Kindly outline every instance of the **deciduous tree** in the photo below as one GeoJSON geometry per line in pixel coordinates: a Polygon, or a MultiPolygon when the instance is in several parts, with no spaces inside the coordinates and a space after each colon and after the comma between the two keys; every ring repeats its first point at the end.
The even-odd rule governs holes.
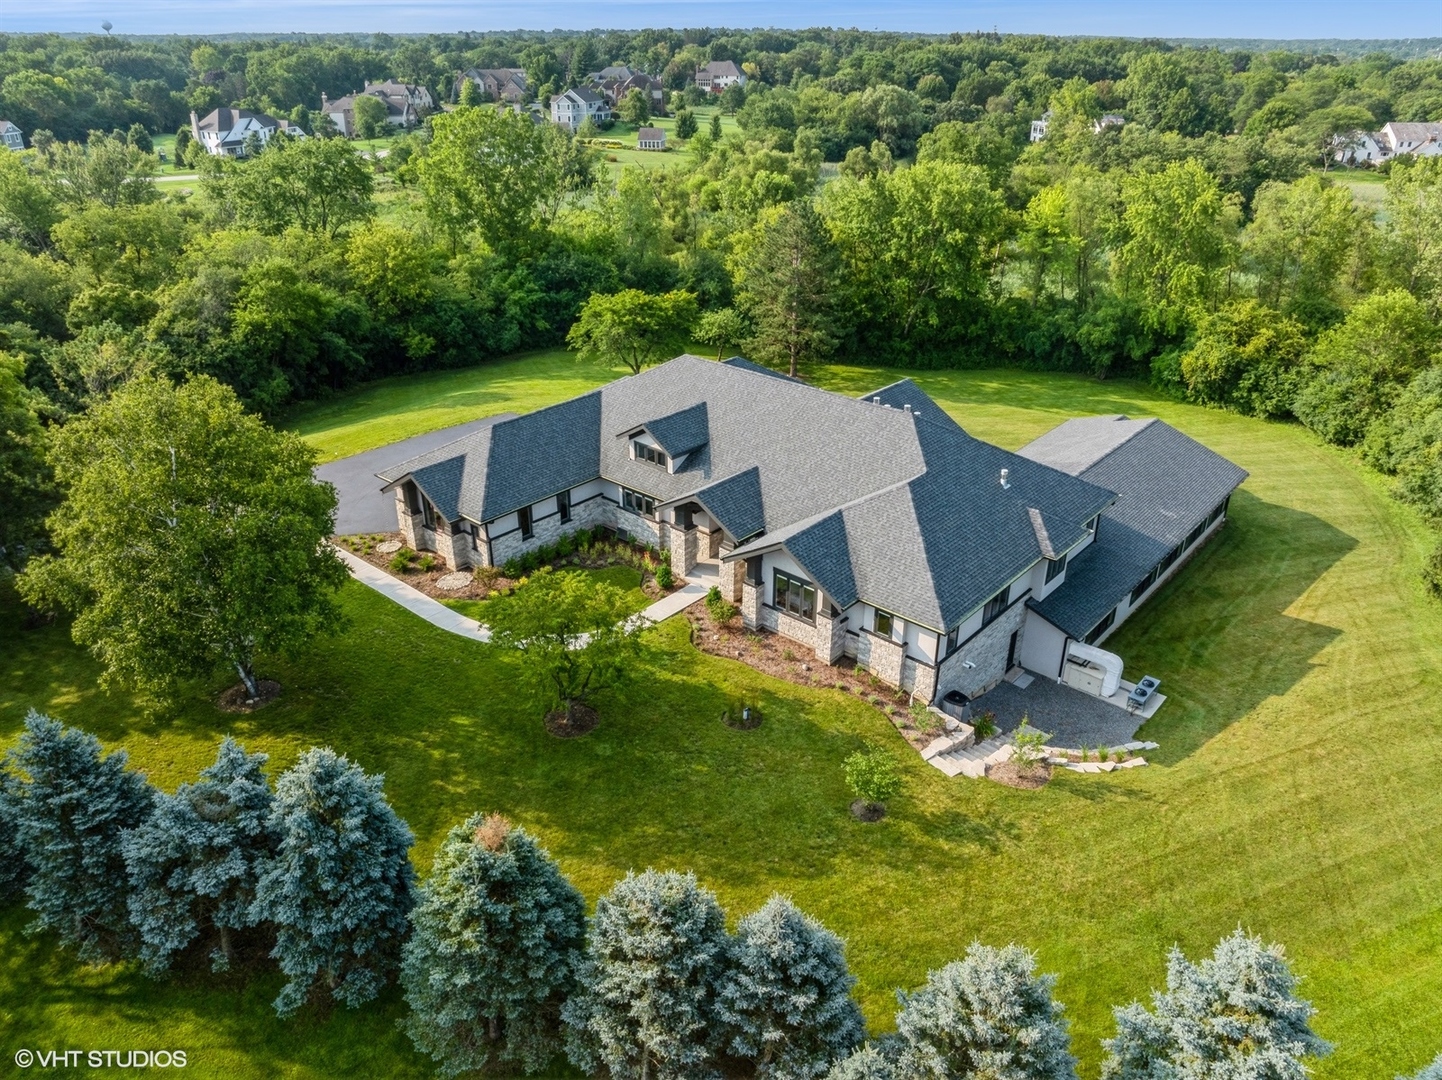
{"type": "Polygon", "coordinates": [[[695,114],[689,109],[684,108],[677,111],[675,117],[675,130],[677,138],[684,141],[692,138],[697,134],[699,127],[695,114]]]}
{"type": "Polygon", "coordinates": [[[355,122],[355,132],[358,137],[364,139],[374,139],[384,134],[388,126],[388,110],[386,105],[380,98],[370,94],[360,94],[355,96],[353,107],[353,115],[355,122]]]}
{"type": "Polygon", "coordinates": [[[407,932],[414,874],[407,853],[414,836],[384,798],[383,777],[370,775],[328,748],[307,751],[278,781],[270,826],[279,837],[278,853],[264,865],[256,887],[253,917],[273,923],[278,938],[272,954],[289,980],[274,1003],[278,1015],[289,1016],[319,992],[353,1008],[374,998],[398,965],[401,940],[407,932]]]}
{"type": "Polygon", "coordinates": [[[26,890],[37,927],[55,932],[63,942],[75,948],[84,961],[107,961],[133,955],[138,941],[127,910],[128,884],[121,844],[126,831],[143,825],[152,811],[153,790],[142,776],[125,768],[129,759],[123,750],[103,757],[100,742],[89,734],[31,710],[18,743],[7,758],[16,778],[9,790],[10,818],[31,871],[26,890]]]}
{"type": "Polygon", "coordinates": [[[0,352],[0,564],[13,573],[22,570],[31,555],[44,545],[46,538],[45,519],[55,506],[59,496],[46,452],[47,438],[36,414],[36,397],[23,383],[25,364],[21,357],[0,352]]]}
{"type": "MultiPolygon", "coordinates": [[[[221,169],[201,181],[208,198],[223,206],[239,226],[277,235],[292,226],[332,236],[348,224],[373,216],[373,173],[351,144],[339,139],[274,139],[261,153],[244,160],[227,160],[221,169]]],[[[362,100],[373,101],[384,109],[378,98],[362,96],[362,100]]]]}
{"type": "Polygon", "coordinates": [[[707,312],[701,315],[696,327],[695,334],[698,340],[717,347],[717,361],[721,360],[728,348],[739,344],[750,334],[751,329],[745,318],[733,308],[729,307],[707,312]]]}
{"type": "Polygon", "coordinates": [[[334,530],[335,489],[313,481],[314,451],[292,433],[275,431],[243,410],[231,389],[200,376],[179,387],[155,378],[137,379],[89,414],[64,425],[54,437],[53,461],[68,497],[48,521],[58,555],[33,560],[19,582],[22,594],[33,603],[65,607],[77,613],[71,633],[106,665],[101,681],[164,693],[177,679],[207,674],[223,663],[237,672],[251,699],[260,695],[254,666],[258,654],[296,650],[340,620],[333,593],[346,578],[344,566],[323,541],[334,530]]]}
{"type": "Polygon", "coordinates": [[[1161,1075],[1182,1080],[1303,1080],[1310,1072],[1306,1061],[1330,1053],[1330,1045],[1311,1030],[1310,1021],[1315,1012],[1310,1003],[1295,996],[1297,982],[1279,945],[1268,946],[1239,929],[1220,942],[1210,957],[1194,964],[1175,946],[1168,955],[1166,991],[1153,991],[1151,1010],[1136,1002],[1115,1010],[1117,1036],[1102,1043],[1108,1054],[1102,1069],[1103,1080],[1153,1080],[1161,1075]]]}
{"type": "Polygon", "coordinates": [[[530,835],[498,816],[475,815],[446,835],[410,915],[414,933],[404,947],[400,978],[411,1010],[403,1024],[419,1050],[430,1055],[447,1077],[485,1068],[492,1063],[517,1063],[528,1073],[541,1072],[562,1049],[560,1010],[574,989],[585,938],[585,905],[583,897],[530,835]]]}
{"type": "Polygon", "coordinates": [[[1181,372],[1189,394],[1197,401],[1264,417],[1281,417],[1289,414],[1305,374],[1302,364],[1307,345],[1304,328],[1296,320],[1280,315],[1256,301],[1249,299],[1224,304],[1216,313],[1202,316],[1194,345],[1181,359],[1181,372]]]}
{"type": "Polygon", "coordinates": [[[261,870],[277,851],[278,841],[271,818],[274,799],[263,769],[267,754],[249,754],[229,736],[220,745],[215,763],[203,770],[198,781],[181,785],[173,795],[157,793],[153,816],[124,838],[123,849],[131,887],[128,903],[131,919],[141,938],[140,955],[152,972],[166,970],[175,956],[203,935],[214,933],[213,965],[219,970],[229,966],[236,956],[232,933],[255,925],[254,899],[261,870]]]}
{"type": "Polygon", "coordinates": [[[578,319],[567,334],[567,342],[584,359],[610,366],[622,365],[637,375],[646,367],[672,357],[684,350],[697,316],[697,306],[694,294],[679,290],[657,295],[635,289],[628,289],[612,294],[593,293],[581,309],[578,319]]]}
{"type": "Polygon", "coordinates": [[[639,125],[644,124],[650,119],[651,113],[650,109],[651,103],[649,94],[638,88],[634,88],[627,93],[621,102],[618,110],[621,117],[626,122],[639,125]]]}
{"type": "Polygon", "coordinates": [[[1349,260],[1364,243],[1370,224],[1355,205],[1350,190],[1313,175],[1291,183],[1267,182],[1259,188],[1253,201],[1254,219],[1244,233],[1243,251],[1257,278],[1257,296],[1275,309],[1313,325],[1324,325],[1340,312],[1341,291],[1349,260]]]}

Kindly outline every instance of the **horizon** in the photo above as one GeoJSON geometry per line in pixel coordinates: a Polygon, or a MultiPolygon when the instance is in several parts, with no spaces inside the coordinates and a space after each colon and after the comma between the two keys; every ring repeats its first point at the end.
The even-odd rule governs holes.
{"type": "Polygon", "coordinates": [[[721,21],[715,6],[690,0],[620,0],[607,6],[608,26],[596,27],[594,9],[559,3],[507,0],[481,5],[450,0],[421,4],[388,0],[211,0],[202,6],[191,0],[61,0],[21,11],[16,4],[0,16],[0,33],[100,33],[108,20],[115,35],[173,35],[367,33],[405,34],[700,27],[799,29],[822,28],[938,34],[995,30],[1003,34],[1160,39],[1315,41],[1331,40],[1388,41],[1442,37],[1442,4],[1432,0],[1378,0],[1366,5],[1330,0],[1207,0],[1197,3],[1120,0],[1086,3],[1040,0],[1025,4],[995,0],[907,0],[884,7],[847,0],[824,3],[802,0],[783,5],[757,0],[738,0],[726,6],[721,21]]]}

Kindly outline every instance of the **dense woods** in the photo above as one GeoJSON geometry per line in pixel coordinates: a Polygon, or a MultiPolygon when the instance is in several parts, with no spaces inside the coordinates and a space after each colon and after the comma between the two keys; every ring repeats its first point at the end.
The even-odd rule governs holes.
{"type": "MultiPolygon", "coordinates": [[[[799,372],[827,357],[908,367],[1012,366],[1143,378],[1199,402],[1304,424],[1398,478],[1398,493],[1442,520],[1437,323],[1442,297],[1442,158],[1400,156],[1384,164],[1386,200],[1380,215],[1334,181],[1334,140],[1393,121],[1442,120],[1442,60],[1185,47],[1143,41],[816,32],[651,31],[633,33],[216,40],[0,36],[0,114],[23,127],[32,149],[0,158],[0,402],[19,417],[3,453],[8,475],[29,477],[23,512],[35,521],[44,509],[43,444],[52,429],[140,375],[212,375],[265,415],[366,378],[462,364],[563,341],[617,341],[644,324],[647,341],[692,336],[799,372]],[[456,73],[474,66],[524,68],[540,101],[611,62],[655,72],[694,133],[662,169],[610,168],[583,139],[482,102],[439,110],[375,158],[339,138],[277,138],[240,160],[187,151],[199,181],[158,186],[152,139],[219,105],[258,108],[324,136],[319,103],[384,77],[421,83],[448,103],[456,73]],[[712,97],[690,83],[697,63],[734,59],[749,79],[712,97]],[[688,112],[710,105],[735,118],[726,127],[688,112]],[[1046,137],[1032,141],[1032,122],[1047,116],[1046,137]]],[[[44,538],[9,521],[2,542],[12,565],[44,538]]]]}

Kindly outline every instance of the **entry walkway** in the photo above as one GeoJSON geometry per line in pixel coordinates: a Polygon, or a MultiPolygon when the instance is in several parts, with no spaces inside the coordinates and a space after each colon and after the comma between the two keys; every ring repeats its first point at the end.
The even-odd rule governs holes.
{"type": "MultiPolygon", "coordinates": [[[[440,629],[477,641],[489,642],[491,637],[489,628],[459,613],[344,549],[334,548],[348,566],[353,577],[440,629]]],[[[704,598],[711,587],[719,582],[717,567],[700,564],[687,575],[687,583],[683,588],[657,601],[638,614],[637,619],[653,624],[675,615],[704,598]]]]}

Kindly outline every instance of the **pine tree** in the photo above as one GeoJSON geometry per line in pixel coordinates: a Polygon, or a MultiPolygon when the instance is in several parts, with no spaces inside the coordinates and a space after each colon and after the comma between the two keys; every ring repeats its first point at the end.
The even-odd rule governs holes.
{"type": "Polygon", "coordinates": [[[756,1062],[756,1077],[778,1080],[811,1080],[825,1075],[835,1062],[851,1053],[865,1037],[864,1019],[850,992],[856,981],[847,968],[842,940],[780,896],[774,896],[758,911],[740,920],[731,970],[720,994],[718,1011],[731,1032],[729,1048],[734,1055],[756,1062]]]}
{"type": "Polygon", "coordinates": [[[255,925],[253,903],[260,870],[278,849],[277,838],[270,821],[274,798],[263,770],[267,754],[249,754],[231,737],[221,743],[215,764],[202,771],[198,782],[181,785],[174,795],[158,794],[154,813],[148,822],[126,836],[123,848],[132,888],[129,903],[130,916],[142,939],[140,954],[153,973],[166,969],[177,954],[212,927],[219,937],[212,959],[219,970],[235,959],[231,931],[255,925]]]}
{"type": "Polygon", "coordinates": [[[0,760],[0,902],[4,902],[24,887],[29,875],[29,863],[16,835],[16,817],[17,779],[5,760],[0,760]]]}
{"type": "Polygon", "coordinates": [[[680,109],[675,116],[675,129],[678,140],[689,140],[695,136],[698,130],[698,123],[693,112],[688,109],[680,109]]]}
{"type": "Polygon", "coordinates": [[[436,854],[432,873],[421,888],[411,916],[413,935],[404,947],[400,978],[411,1010],[403,1025],[418,1049],[435,1059],[447,1077],[485,1068],[493,1061],[519,1062],[528,1074],[541,1071],[562,1048],[560,1009],[574,987],[585,937],[585,900],[533,838],[500,817],[475,815],[451,831],[436,854]]]}
{"type": "Polygon", "coordinates": [[[784,205],[772,219],[760,226],[760,233],[743,261],[741,303],[757,330],[750,347],[759,360],[787,365],[791,376],[796,378],[801,362],[821,359],[834,349],[838,338],[834,292],[839,259],[818,211],[806,200],[784,205]]]}
{"type": "MultiPolygon", "coordinates": [[[[1430,1065],[1426,1066],[1414,1077],[1409,1080],[1442,1080],[1442,1053],[1439,1054],[1430,1065]]],[[[1398,1080],[1408,1080],[1408,1078],[1399,1077],[1398,1080]]]]}
{"type": "Polygon", "coordinates": [[[27,857],[32,872],[26,888],[30,907],[38,916],[32,928],[53,930],[86,961],[111,960],[133,954],[139,942],[127,914],[128,887],[121,845],[124,831],[142,825],[152,811],[153,790],[142,776],[126,769],[127,755],[122,750],[103,757],[99,741],[88,733],[69,727],[32,710],[25,720],[25,729],[9,760],[17,775],[9,798],[15,838],[27,857]]]}
{"type": "Polygon", "coordinates": [[[1308,1073],[1304,1058],[1329,1054],[1331,1047],[1311,1030],[1309,1020],[1315,1011],[1310,1003],[1295,997],[1296,982],[1279,945],[1268,946],[1239,929],[1218,944],[1211,957],[1193,965],[1175,946],[1169,954],[1166,992],[1154,992],[1151,1011],[1136,1002],[1114,1010],[1118,1028],[1116,1037],[1102,1042],[1108,1053],[1101,1075],[1109,1080],[1147,1080],[1159,1076],[1184,1080],[1304,1080],[1308,1073]]]}
{"type": "Polygon", "coordinates": [[[718,111],[711,116],[709,127],[709,132],[713,142],[719,142],[722,137],[722,122],[720,112],[718,111]]]}
{"type": "Polygon", "coordinates": [[[381,776],[368,776],[358,766],[327,748],[306,752],[277,782],[271,825],[279,837],[279,852],[264,866],[257,886],[253,917],[274,923],[278,939],[272,954],[290,980],[275,1001],[276,1013],[287,1017],[303,1005],[318,987],[352,1008],[374,998],[397,963],[400,940],[407,931],[414,873],[407,856],[413,834],[385,800],[381,776]]]}
{"type": "Polygon", "coordinates": [[[896,1019],[901,1042],[897,1059],[907,1066],[899,1075],[927,1080],[969,1080],[975,1076],[992,1080],[1075,1080],[1075,1059],[1070,1055],[1067,1025],[1060,1015],[1063,1007],[1052,998],[1053,976],[1034,976],[1035,957],[1016,944],[998,948],[973,943],[963,958],[929,974],[926,986],[912,994],[898,993],[902,1008],[896,1019]]]}
{"type": "Polygon", "coordinates": [[[900,1040],[893,1038],[874,1044],[868,1044],[836,1064],[826,1076],[826,1080],[912,1080],[917,1074],[915,1061],[904,1051],[904,1045],[900,1040]]]}
{"type": "Polygon", "coordinates": [[[693,874],[649,870],[640,875],[630,874],[597,902],[580,989],[562,1011],[567,1027],[567,1053],[575,1065],[590,1072],[603,1065],[614,1080],[695,1080],[716,1074],[711,1061],[719,1039],[716,997],[727,966],[729,943],[722,912],[713,895],[699,887],[693,874]]]}

